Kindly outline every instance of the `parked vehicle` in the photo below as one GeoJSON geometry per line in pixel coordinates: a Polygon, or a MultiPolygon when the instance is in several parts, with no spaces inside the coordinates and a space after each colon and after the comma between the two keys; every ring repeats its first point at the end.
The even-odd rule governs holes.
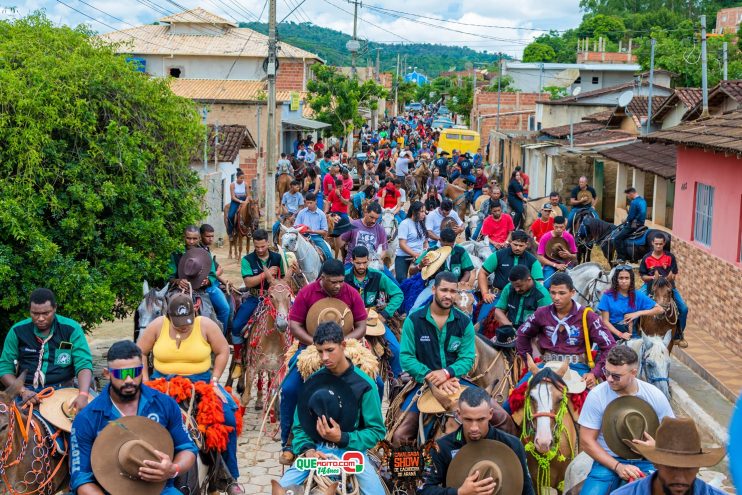
{"type": "Polygon", "coordinates": [[[455,149],[462,153],[468,152],[474,154],[480,146],[480,135],[478,132],[466,129],[456,129],[450,128],[441,132],[438,144],[438,151],[446,151],[450,153],[455,149]]]}
{"type": "Polygon", "coordinates": [[[446,107],[442,105],[437,109],[436,116],[447,116],[451,115],[451,111],[446,107]]]}
{"type": "Polygon", "coordinates": [[[454,125],[453,121],[447,118],[445,118],[437,117],[436,119],[432,121],[431,126],[433,129],[440,128],[445,129],[452,128],[454,125]]]}

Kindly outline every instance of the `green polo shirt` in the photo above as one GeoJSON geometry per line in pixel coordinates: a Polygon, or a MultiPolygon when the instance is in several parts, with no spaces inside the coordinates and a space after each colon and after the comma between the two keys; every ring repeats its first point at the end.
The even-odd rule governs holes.
{"type": "MultiPolygon", "coordinates": [[[[547,289],[538,281],[534,281],[534,287],[527,293],[522,295],[519,301],[519,304],[514,322],[524,322],[535,311],[525,310],[523,308],[525,297],[531,294],[532,291],[537,291],[541,296],[538,301],[538,307],[549,306],[552,302],[551,297],[547,289]]],[[[495,308],[502,310],[507,314],[508,306],[508,300],[511,293],[513,291],[511,283],[508,283],[503,289],[495,306],[495,308]]]]}

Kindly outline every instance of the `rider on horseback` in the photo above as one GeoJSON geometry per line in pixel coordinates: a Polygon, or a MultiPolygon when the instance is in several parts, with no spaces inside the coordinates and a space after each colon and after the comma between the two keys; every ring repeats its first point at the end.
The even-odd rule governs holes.
{"type": "Polygon", "coordinates": [[[292,179],[294,175],[294,171],[290,161],[287,158],[286,153],[281,153],[281,158],[277,162],[276,174],[276,178],[280,177],[280,175],[286,174],[292,177],[292,179]]]}
{"type": "Polygon", "coordinates": [[[554,226],[552,231],[544,234],[539,242],[537,253],[539,260],[543,264],[544,286],[548,289],[551,283],[551,279],[554,273],[558,271],[563,271],[567,269],[569,264],[577,260],[577,248],[574,237],[567,230],[566,222],[565,218],[559,216],[554,219],[554,226]],[[561,243],[561,249],[552,249],[547,253],[547,247],[552,239],[563,239],[566,243],[561,243]],[[564,249],[565,245],[568,249],[564,249]]]}
{"type": "Polygon", "coordinates": [[[539,282],[533,280],[531,272],[524,265],[517,265],[512,268],[508,277],[509,282],[502,290],[495,305],[495,317],[500,325],[519,327],[540,307],[551,305],[551,297],[546,288],[539,282]]]}
{"type": "Polygon", "coordinates": [[[446,198],[442,200],[440,207],[434,210],[427,215],[425,222],[428,237],[430,241],[430,247],[432,248],[437,246],[440,239],[442,222],[447,218],[451,218],[455,221],[457,226],[454,230],[456,236],[465,230],[465,226],[462,220],[456,211],[453,211],[453,203],[450,199],[446,198]]]}
{"type": "Polygon", "coordinates": [[[652,252],[648,253],[641,261],[639,267],[639,273],[645,284],[638,291],[648,295],[652,289],[652,284],[660,277],[664,277],[672,284],[673,290],[673,296],[678,309],[678,333],[673,337],[679,347],[684,348],[688,345],[683,336],[686,325],[688,311],[688,307],[675,285],[675,281],[678,271],[677,261],[674,255],[665,249],[666,241],[664,236],[660,235],[656,235],[652,241],[652,252]]]}
{"type": "Polygon", "coordinates": [[[10,387],[21,373],[26,372],[24,385],[17,397],[24,402],[30,401],[34,404],[39,404],[35,394],[46,387],[60,388],[73,386],[73,379],[77,377],[79,392],[73,403],[73,407],[80,411],[88,405],[93,366],[90,350],[83,331],[76,321],[56,314],[57,305],[54,293],[47,288],[37,288],[30,294],[30,318],[21,321],[12,326],[6,336],[0,361],[0,380],[5,388],[10,387]]]}
{"type": "Polygon", "coordinates": [[[623,261],[631,259],[626,249],[626,242],[630,236],[645,224],[647,212],[647,204],[645,199],[641,197],[634,187],[629,187],[625,191],[630,202],[630,207],[626,221],[619,227],[619,231],[613,238],[616,251],[617,260],[623,261]]]}
{"type": "Polygon", "coordinates": [[[368,268],[369,252],[365,246],[359,244],[351,251],[352,261],[352,268],[346,269],[345,282],[358,290],[364,302],[366,309],[376,309],[380,320],[384,323],[385,331],[384,337],[391,353],[390,366],[391,371],[395,378],[399,377],[402,372],[399,356],[400,346],[399,341],[389,327],[386,321],[392,318],[403,303],[404,295],[402,291],[392,279],[382,272],[368,268]],[[386,302],[383,309],[377,309],[379,302],[380,295],[386,302]]]}
{"type": "MultiPolygon", "coordinates": [[[[76,416],[73,423],[71,436],[70,489],[80,495],[101,495],[105,493],[97,481],[93,472],[91,454],[92,448],[97,436],[110,422],[126,416],[142,416],[157,422],[168,430],[174,445],[174,459],[160,452],[160,462],[145,460],[143,466],[138,469],[141,481],[165,484],[162,495],[174,495],[182,493],[174,487],[174,478],[190,470],[196,460],[198,450],[183,425],[181,409],[174,399],[142,384],[143,376],[142,351],[132,341],[120,341],[113,344],[107,354],[107,366],[102,373],[111,381],[91,403],[76,416]]],[[[115,471],[117,466],[111,466],[115,471]]]]}
{"type": "Polygon", "coordinates": [[[594,207],[597,202],[597,194],[594,188],[588,185],[588,179],[584,176],[579,177],[579,184],[572,189],[569,201],[572,208],[567,219],[568,227],[567,225],[568,230],[572,230],[572,225],[575,215],[582,210],[587,209],[591,210],[596,218],[598,218],[597,210],[595,211],[594,207]]]}
{"type": "Polygon", "coordinates": [[[231,202],[227,217],[227,225],[228,235],[230,239],[232,238],[235,224],[235,216],[241,204],[247,200],[247,192],[244,173],[241,169],[237,169],[235,181],[230,186],[230,190],[231,202]]]}
{"type": "Polygon", "coordinates": [[[306,232],[309,236],[310,241],[322,251],[326,260],[334,259],[332,253],[323,236],[327,234],[328,230],[327,218],[325,213],[317,208],[316,195],[312,193],[307,193],[305,199],[306,207],[300,210],[297,215],[294,226],[304,225],[308,228],[306,232]]]}

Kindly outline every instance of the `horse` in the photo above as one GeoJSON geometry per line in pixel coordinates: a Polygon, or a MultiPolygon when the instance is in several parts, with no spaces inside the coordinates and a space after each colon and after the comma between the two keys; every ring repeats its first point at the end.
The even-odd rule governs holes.
{"type": "Polygon", "coordinates": [[[295,253],[300,269],[309,284],[318,278],[321,266],[321,259],[319,254],[313,245],[295,228],[287,228],[281,225],[281,230],[283,234],[281,241],[281,245],[284,250],[295,253]]]}
{"type": "Polygon", "coordinates": [[[144,299],[142,300],[134,313],[134,334],[133,341],[137,342],[140,332],[144,329],[156,318],[165,314],[166,302],[166,298],[169,288],[169,284],[166,284],[162,289],[150,288],[146,279],[143,283],[143,293],[144,299]]]}
{"type": "Polygon", "coordinates": [[[590,262],[581,264],[572,269],[568,269],[567,273],[572,279],[575,289],[577,293],[575,297],[576,301],[581,304],[596,308],[599,302],[602,293],[610,287],[611,281],[610,274],[603,271],[602,267],[598,263],[590,262]]]}
{"type": "Polygon", "coordinates": [[[571,225],[570,232],[573,236],[575,238],[578,249],[578,263],[588,262],[591,258],[593,244],[588,242],[580,242],[578,239],[578,235],[584,222],[589,219],[599,220],[597,213],[593,208],[580,208],[575,213],[571,225]]]}
{"type": "Polygon", "coordinates": [[[674,344],[673,336],[675,335],[678,329],[679,311],[676,303],[674,299],[673,288],[670,282],[665,277],[661,277],[652,284],[651,298],[664,309],[664,313],[657,316],[642,316],[640,319],[640,327],[645,334],[649,336],[664,336],[669,330],[671,337],[667,345],[668,352],[671,352],[674,344]]]}
{"type": "Polygon", "coordinates": [[[65,442],[66,453],[58,454],[56,443],[58,433],[50,435],[38,419],[30,415],[29,405],[18,406],[15,401],[24,386],[26,374],[25,370],[5,391],[0,392],[0,441],[5,448],[0,459],[0,467],[4,488],[2,493],[52,495],[61,491],[69,484],[69,469],[67,453],[71,447],[65,442]]]}
{"type": "MultiPolygon", "coordinates": [[[[288,314],[291,303],[292,291],[287,281],[283,279],[273,279],[266,292],[266,296],[257,307],[246,330],[245,339],[245,344],[242,348],[242,354],[243,372],[239,379],[237,389],[240,394],[241,405],[246,406],[250,400],[253,381],[257,376],[257,394],[255,404],[255,410],[262,410],[264,405],[263,388],[263,379],[267,377],[268,390],[272,395],[277,393],[279,386],[279,372],[283,364],[286,347],[286,332],[288,328],[288,314]]],[[[236,364],[234,357],[230,369],[230,375],[236,364]]],[[[279,405],[275,404],[274,413],[277,417],[279,405]]]]}
{"type": "Polygon", "coordinates": [[[483,241],[469,240],[458,244],[461,246],[468,252],[470,256],[477,258],[483,262],[493,253],[492,249],[487,241],[483,241]]]}
{"type": "Polygon", "coordinates": [[[443,196],[449,199],[453,202],[454,208],[462,220],[466,217],[466,213],[468,209],[469,203],[467,196],[467,189],[458,185],[451,183],[447,183],[444,191],[443,196]]]}
{"type": "Polygon", "coordinates": [[[419,166],[410,174],[416,182],[418,192],[420,197],[424,196],[427,191],[427,180],[432,174],[428,164],[424,161],[421,161],[419,166]]]}
{"type": "MultiPolygon", "coordinates": [[[[250,240],[254,231],[258,229],[260,214],[259,205],[256,199],[250,198],[243,202],[239,207],[235,217],[233,235],[229,240],[229,252],[228,257],[238,259],[242,258],[242,243],[244,237],[246,246],[246,252],[250,252],[250,240]]],[[[225,212],[224,217],[226,226],[228,221],[228,210],[229,204],[225,208],[225,212]]]]}
{"type": "MultiPolygon", "coordinates": [[[[616,263],[613,260],[615,253],[615,244],[614,240],[619,231],[619,226],[588,216],[577,228],[575,238],[578,245],[578,250],[585,250],[589,252],[596,243],[612,266],[616,263]]],[[[630,259],[624,261],[639,262],[647,253],[652,251],[651,241],[657,236],[662,236],[666,242],[666,249],[670,251],[670,235],[658,229],[642,229],[630,237],[627,241],[626,251],[630,259]]]]}
{"type": "Polygon", "coordinates": [[[303,160],[299,160],[295,158],[292,158],[291,162],[294,173],[294,177],[296,180],[303,181],[307,174],[307,163],[303,160]]]}
{"type": "Polygon", "coordinates": [[[294,179],[288,174],[282,174],[277,178],[276,183],[277,198],[279,205],[284,194],[289,191],[291,183],[294,179]]]}
{"type": "Polygon", "coordinates": [[[398,235],[398,222],[391,209],[384,209],[381,218],[381,223],[387,235],[387,250],[382,254],[381,258],[386,266],[392,267],[394,264],[397,249],[399,245],[398,235]]]}
{"type": "Polygon", "coordinates": [[[521,439],[525,447],[528,466],[537,495],[548,495],[560,486],[564,479],[567,468],[577,451],[577,435],[576,422],[570,410],[566,384],[562,379],[569,365],[566,361],[555,371],[547,367],[539,369],[529,355],[528,367],[533,376],[527,388],[522,427],[521,439]]]}
{"type": "Polygon", "coordinates": [[[669,385],[669,373],[671,361],[670,355],[668,347],[672,341],[672,330],[668,330],[664,336],[655,335],[649,336],[642,332],[640,339],[635,339],[629,340],[626,344],[636,352],[639,358],[639,369],[637,373],[637,377],[659,388],[668,399],[671,400],[671,393],[669,385]]]}

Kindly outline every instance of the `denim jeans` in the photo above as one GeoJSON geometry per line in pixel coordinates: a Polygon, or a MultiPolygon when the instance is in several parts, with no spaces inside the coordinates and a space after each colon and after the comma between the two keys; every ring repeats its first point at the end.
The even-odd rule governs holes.
{"type": "Polygon", "coordinates": [[[494,310],[500,296],[500,293],[498,293],[492,303],[485,303],[483,302],[480,306],[479,314],[477,319],[477,323],[481,323],[486,319],[490,312],[494,310]]]}
{"type": "Polygon", "coordinates": [[[471,235],[471,240],[477,241],[481,231],[483,223],[483,220],[481,220],[477,223],[477,227],[471,235]]]}
{"type": "Polygon", "coordinates": [[[411,312],[416,309],[420,308],[422,306],[427,302],[432,299],[432,283],[426,287],[418,296],[413,305],[410,311],[411,312]]]}
{"type": "MultiPolygon", "coordinates": [[[[626,483],[612,470],[604,466],[595,460],[591,469],[580,493],[582,495],[606,495],[626,483]]],[[[617,462],[638,467],[645,475],[649,475],[655,471],[655,469],[652,463],[644,459],[638,460],[629,460],[614,456],[617,462]]]]}
{"type": "MultiPolygon", "coordinates": [[[[237,212],[239,208],[240,204],[239,202],[231,201],[227,219],[227,228],[228,236],[231,237],[234,229],[233,221],[234,217],[237,212]]],[[[246,196],[242,197],[238,196],[240,200],[245,200],[246,196]]]]}
{"type": "Polygon", "coordinates": [[[282,448],[286,451],[294,419],[295,412],[298,399],[298,395],[303,383],[302,377],[298,370],[296,363],[300,354],[306,346],[301,345],[289,362],[289,370],[281,385],[280,406],[281,442],[282,448]]]}
{"type": "Polygon", "coordinates": [[[414,258],[411,256],[405,256],[397,255],[395,258],[395,277],[397,282],[400,283],[407,278],[408,273],[410,265],[414,262],[414,258]]]}
{"type": "Polygon", "coordinates": [[[334,258],[331,251],[329,246],[322,236],[317,234],[310,234],[309,236],[313,244],[320,248],[324,254],[327,261],[334,258]]]}
{"type": "Polygon", "coordinates": [[[551,278],[556,272],[557,271],[553,266],[549,265],[543,265],[543,270],[544,280],[543,285],[547,290],[550,286],[551,282],[551,278]]]}
{"type": "MultiPolygon", "coordinates": [[[[678,326],[681,336],[686,326],[688,311],[688,307],[682,297],[677,288],[673,288],[673,294],[675,302],[678,308],[678,326]]],[[[646,295],[650,295],[648,293],[647,285],[645,284],[638,290],[646,295]]]]}
{"type": "Polygon", "coordinates": [[[252,296],[250,296],[244,300],[240,306],[232,322],[232,344],[240,344],[244,343],[243,331],[249,320],[255,311],[259,303],[259,298],[252,296]]]}
{"type": "MultiPolygon", "coordinates": [[[[364,460],[364,468],[362,472],[355,474],[362,495],[383,495],[386,491],[375,469],[371,464],[365,452],[363,452],[364,460]]],[[[309,475],[310,471],[300,471],[294,465],[284,473],[279,482],[282,487],[286,488],[292,485],[300,485],[304,483],[309,475]]],[[[330,446],[326,444],[319,444],[316,451],[342,458],[344,452],[348,450],[330,446]]]]}
{"type": "Polygon", "coordinates": [[[211,284],[205,290],[209,297],[215,312],[219,321],[222,325],[222,331],[225,336],[228,330],[228,325],[230,313],[230,307],[225,295],[217,285],[211,284]]]}

